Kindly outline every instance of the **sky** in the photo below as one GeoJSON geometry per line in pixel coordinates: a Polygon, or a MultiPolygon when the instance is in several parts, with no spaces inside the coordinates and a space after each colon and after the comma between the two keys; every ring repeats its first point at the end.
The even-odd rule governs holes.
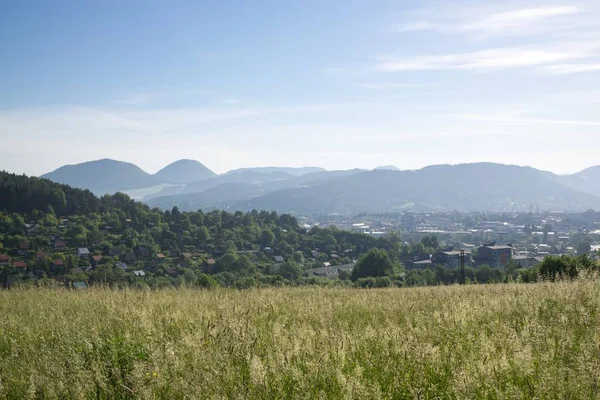
{"type": "Polygon", "coordinates": [[[264,166],[320,166],[330,170],[394,165],[404,170],[432,165],[486,161],[530,166],[559,173],[572,173],[600,163],[600,11],[599,1],[506,1],[349,0],[253,1],[102,0],[18,1],[0,0],[0,169],[37,176],[64,165],[105,158],[132,162],[151,173],[180,158],[196,159],[218,173],[241,167],[264,166]]]}

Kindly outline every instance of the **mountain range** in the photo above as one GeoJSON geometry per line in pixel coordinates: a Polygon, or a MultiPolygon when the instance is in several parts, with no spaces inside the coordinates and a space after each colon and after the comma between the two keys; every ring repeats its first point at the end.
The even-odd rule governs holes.
{"type": "Polygon", "coordinates": [[[431,166],[416,170],[401,170],[391,166],[379,167],[373,170],[351,170],[329,171],[316,167],[293,168],[275,167],[242,168],[218,175],[197,161],[180,159],[154,174],[149,174],[133,164],[112,160],[104,159],[76,165],[64,166],[42,177],[54,181],[89,190],[97,194],[123,192],[150,205],[163,208],[198,209],[220,209],[242,210],[261,209],[302,214],[321,213],[394,212],[405,210],[422,211],[487,211],[528,211],[532,206],[547,209],[582,211],[591,208],[600,208],[600,165],[571,175],[558,175],[528,167],[488,163],[431,166]]]}

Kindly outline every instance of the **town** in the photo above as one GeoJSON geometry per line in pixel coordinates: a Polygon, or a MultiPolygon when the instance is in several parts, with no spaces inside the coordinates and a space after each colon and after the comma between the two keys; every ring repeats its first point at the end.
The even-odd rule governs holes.
{"type": "MultiPolygon", "coordinates": [[[[241,288],[261,284],[281,284],[292,281],[310,282],[314,284],[348,279],[358,259],[370,248],[379,246],[388,250],[401,267],[401,276],[406,281],[407,272],[431,270],[436,267],[451,269],[462,267],[524,270],[536,266],[548,256],[587,254],[595,259],[599,248],[597,244],[600,233],[600,212],[573,213],[533,210],[528,213],[411,213],[342,215],[321,215],[296,218],[263,212],[229,214],[217,211],[209,213],[181,213],[175,208],[165,213],[147,210],[146,221],[140,221],[139,212],[114,211],[90,218],[83,216],[56,217],[54,213],[33,212],[28,220],[19,215],[0,214],[0,265],[2,284],[6,287],[37,284],[84,288],[91,284],[121,284],[156,287],[187,284],[235,286],[241,288]],[[239,236],[224,228],[222,218],[230,218],[229,229],[245,231],[239,236]]],[[[129,206],[129,199],[119,199],[129,206]]]]}

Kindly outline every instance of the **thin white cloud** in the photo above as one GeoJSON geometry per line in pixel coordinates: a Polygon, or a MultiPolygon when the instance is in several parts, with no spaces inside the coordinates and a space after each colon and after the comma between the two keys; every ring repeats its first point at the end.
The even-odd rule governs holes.
{"type": "Polygon", "coordinates": [[[112,104],[131,106],[140,106],[167,100],[180,98],[192,95],[195,95],[208,92],[201,90],[164,90],[160,91],[152,91],[129,94],[119,99],[111,101],[112,104]]]}
{"type": "Polygon", "coordinates": [[[558,6],[541,6],[537,7],[490,11],[489,9],[465,9],[458,13],[455,9],[438,11],[432,19],[412,21],[399,26],[398,30],[402,32],[415,31],[436,31],[445,33],[478,35],[485,36],[494,36],[519,35],[543,32],[556,29],[558,23],[570,21],[570,18],[582,12],[581,8],[571,5],[560,5],[558,6]]]}
{"type": "Polygon", "coordinates": [[[355,86],[367,89],[381,91],[385,91],[397,89],[410,88],[416,88],[432,86],[432,84],[426,83],[357,83],[353,85],[355,86]]]}
{"type": "Polygon", "coordinates": [[[438,55],[412,56],[401,58],[382,59],[376,66],[377,70],[393,72],[428,70],[487,70],[517,68],[536,66],[574,60],[582,60],[594,56],[600,48],[600,42],[594,41],[586,43],[554,44],[542,47],[525,47],[495,48],[472,52],[438,55]]]}

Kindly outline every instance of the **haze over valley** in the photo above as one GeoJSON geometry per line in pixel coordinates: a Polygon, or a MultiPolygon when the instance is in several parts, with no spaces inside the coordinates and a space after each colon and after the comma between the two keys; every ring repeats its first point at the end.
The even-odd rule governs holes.
{"type": "Polygon", "coordinates": [[[534,207],[550,210],[582,211],[600,207],[600,167],[593,167],[572,175],[558,175],[528,167],[488,163],[429,166],[418,170],[401,170],[390,165],[369,170],[358,169],[330,171],[317,167],[302,167],[296,168],[274,167],[242,168],[221,174],[216,174],[200,162],[191,160],[179,160],[150,175],[132,163],[104,159],[80,164],[65,166],[42,176],[53,181],[89,190],[98,195],[122,192],[156,207],[167,209],[177,206],[181,210],[213,209],[244,210],[261,209],[295,213],[300,215],[318,213],[338,213],[426,211],[527,211],[534,207]]]}

